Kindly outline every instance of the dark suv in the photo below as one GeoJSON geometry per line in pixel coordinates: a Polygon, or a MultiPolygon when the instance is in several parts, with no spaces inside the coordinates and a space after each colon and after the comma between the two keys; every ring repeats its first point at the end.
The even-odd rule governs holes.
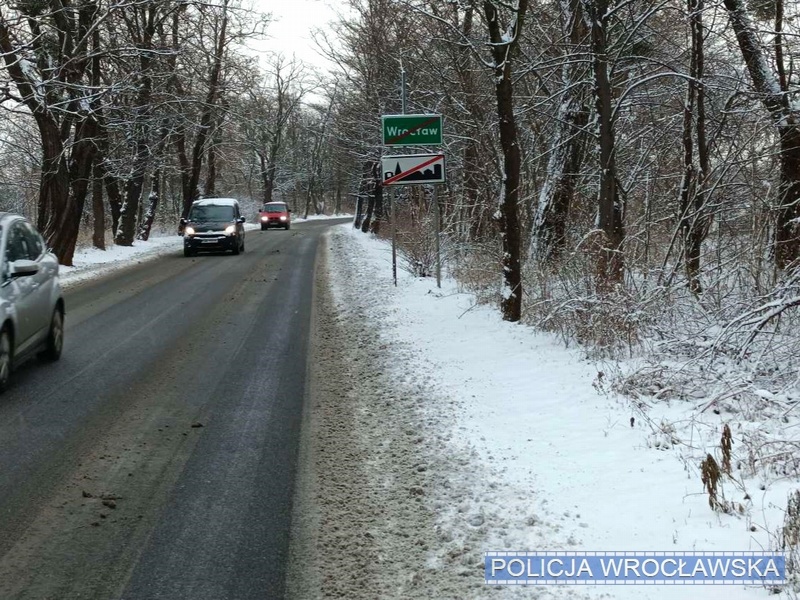
{"type": "Polygon", "coordinates": [[[199,251],[209,251],[230,250],[235,254],[243,253],[245,246],[245,232],[244,228],[245,218],[241,216],[238,200],[226,198],[210,198],[194,202],[186,219],[182,219],[181,223],[184,227],[184,256],[194,256],[199,251]]]}

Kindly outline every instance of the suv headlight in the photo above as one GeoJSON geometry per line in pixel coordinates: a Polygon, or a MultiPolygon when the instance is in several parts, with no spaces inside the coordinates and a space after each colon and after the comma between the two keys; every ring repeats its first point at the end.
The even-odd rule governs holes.
{"type": "Polygon", "coordinates": [[[236,231],[236,226],[234,225],[230,225],[225,229],[225,233],[229,235],[235,235],[236,231]]]}
{"type": "Polygon", "coordinates": [[[186,226],[184,232],[187,235],[191,236],[195,234],[195,230],[194,228],[190,226],[186,226]]]}
{"type": "Polygon", "coordinates": [[[287,219],[287,217],[285,216],[281,216],[280,219],[282,221],[286,221],[287,219]]]}
{"type": "Polygon", "coordinates": [[[268,220],[268,216],[261,216],[261,221],[266,221],[268,220]]]}

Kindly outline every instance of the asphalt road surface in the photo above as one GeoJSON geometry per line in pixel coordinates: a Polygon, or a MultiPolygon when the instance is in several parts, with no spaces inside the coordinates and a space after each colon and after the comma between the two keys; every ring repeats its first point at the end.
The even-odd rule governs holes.
{"type": "Polygon", "coordinates": [[[62,361],[49,365],[32,361],[16,371],[10,389],[0,397],[0,599],[242,600],[282,598],[283,594],[299,431],[302,418],[316,251],[320,235],[331,221],[295,224],[290,231],[247,232],[245,254],[185,257],[179,252],[66,291],[67,327],[62,361]]]}

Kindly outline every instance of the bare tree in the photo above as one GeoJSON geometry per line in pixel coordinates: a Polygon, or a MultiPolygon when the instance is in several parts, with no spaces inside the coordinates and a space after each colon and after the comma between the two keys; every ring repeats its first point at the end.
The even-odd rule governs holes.
{"type": "Polygon", "coordinates": [[[183,216],[187,215],[193,201],[197,199],[204,153],[206,148],[206,143],[212,128],[212,119],[215,111],[215,107],[221,95],[221,84],[225,50],[229,40],[227,31],[229,20],[229,0],[223,0],[220,10],[219,25],[215,32],[214,42],[214,49],[210,71],[207,94],[201,112],[200,121],[193,148],[191,161],[189,164],[184,151],[180,158],[184,183],[183,188],[183,216]]]}
{"type": "Polygon", "coordinates": [[[613,92],[609,74],[608,34],[610,13],[608,0],[583,0],[584,6],[590,25],[591,50],[597,123],[600,167],[598,199],[598,228],[601,233],[598,247],[597,280],[598,289],[605,290],[611,285],[622,282],[624,271],[623,243],[625,235],[623,220],[623,208],[617,182],[616,149],[613,115],[613,92]]]}
{"type": "Polygon", "coordinates": [[[562,89],[555,118],[554,132],[549,151],[550,155],[544,182],[540,190],[539,199],[531,240],[530,255],[552,265],[561,255],[566,245],[566,230],[569,211],[575,192],[575,180],[582,166],[586,142],[585,129],[588,123],[589,112],[586,102],[587,93],[583,84],[586,69],[580,58],[580,50],[587,32],[581,0],[560,0],[559,5],[565,41],[564,61],[561,69],[562,89]]]}
{"type": "Polygon", "coordinates": [[[783,0],[778,0],[776,13],[775,60],[778,71],[777,78],[770,68],[768,59],[757,36],[755,28],[742,0],[724,0],[724,5],[728,12],[730,20],[754,87],[769,114],[778,134],[780,147],[780,179],[776,217],[774,251],[774,259],[777,269],[784,269],[800,258],[800,112],[793,105],[787,92],[787,82],[783,60],[781,27],[783,16],[783,0]]]}
{"type": "Polygon", "coordinates": [[[501,24],[501,7],[508,5],[485,0],[483,6],[491,53],[501,144],[504,159],[503,182],[498,214],[498,221],[503,246],[502,266],[505,285],[501,306],[503,318],[508,321],[519,321],[521,317],[522,298],[521,255],[521,231],[518,208],[519,203],[521,160],[514,107],[513,66],[523,27],[528,5],[528,0],[517,0],[509,10],[507,26],[501,24]]]}
{"type": "Polygon", "coordinates": [[[90,108],[94,96],[100,90],[92,90],[85,78],[91,63],[89,49],[92,31],[109,13],[100,11],[99,2],[84,2],[77,6],[58,0],[45,5],[38,3],[20,3],[10,10],[0,6],[0,45],[6,69],[19,95],[5,89],[3,99],[11,99],[26,107],[36,122],[40,137],[42,161],[37,223],[62,264],[71,265],[95,155],[98,124],[90,108]]]}
{"type": "Polygon", "coordinates": [[[309,169],[304,217],[307,218],[311,205],[314,204],[316,212],[317,203],[314,196],[322,196],[317,189],[321,181],[325,156],[324,152],[329,134],[329,124],[336,99],[338,86],[334,84],[328,103],[316,129],[313,133],[315,139],[310,158],[310,162],[309,169]]]}
{"type": "Polygon", "coordinates": [[[704,73],[704,57],[703,0],[687,0],[691,37],[690,79],[687,84],[687,95],[684,109],[682,142],[683,146],[683,163],[684,171],[680,188],[680,207],[681,217],[680,226],[684,241],[684,259],[687,278],[690,290],[697,296],[703,291],[699,277],[702,245],[708,233],[711,223],[711,215],[706,207],[707,193],[707,178],[710,173],[709,154],[706,132],[704,73]],[[693,131],[693,123],[696,118],[696,144],[699,169],[695,166],[693,150],[695,146],[693,131]]]}
{"type": "Polygon", "coordinates": [[[242,119],[245,142],[258,159],[259,171],[262,187],[262,202],[272,202],[278,175],[278,169],[287,126],[290,120],[300,108],[309,87],[305,70],[301,63],[278,54],[267,68],[266,80],[262,82],[256,81],[252,82],[245,105],[246,114],[242,119]]]}
{"type": "Polygon", "coordinates": [[[137,239],[147,241],[149,238],[153,224],[155,220],[157,208],[161,200],[161,186],[162,188],[164,158],[168,137],[168,130],[166,122],[163,122],[159,130],[158,135],[159,142],[155,152],[155,166],[151,173],[151,190],[148,199],[148,206],[143,218],[138,226],[137,239]]]}
{"type": "Polygon", "coordinates": [[[151,145],[151,135],[154,108],[152,103],[154,71],[157,67],[155,57],[155,37],[162,21],[168,18],[172,8],[169,3],[149,3],[132,7],[121,14],[129,34],[138,51],[138,67],[135,87],[138,91],[134,101],[130,135],[133,140],[133,153],[131,174],[126,181],[124,198],[120,210],[119,227],[115,234],[115,245],[132,246],[136,232],[141,197],[147,169],[150,163],[151,145]]]}

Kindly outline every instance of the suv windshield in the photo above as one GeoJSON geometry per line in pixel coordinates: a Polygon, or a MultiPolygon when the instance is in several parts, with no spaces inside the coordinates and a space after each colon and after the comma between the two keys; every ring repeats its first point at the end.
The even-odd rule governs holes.
{"type": "Polygon", "coordinates": [[[234,210],[232,206],[209,205],[197,206],[192,207],[189,217],[190,221],[201,222],[209,222],[234,221],[234,210]]]}
{"type": "Polygon", "coordinates": [[[276,213],[282,212],[286,212],[286,205],[282,204],[267,204],[263,206],[263,212],[276,213]]]}

